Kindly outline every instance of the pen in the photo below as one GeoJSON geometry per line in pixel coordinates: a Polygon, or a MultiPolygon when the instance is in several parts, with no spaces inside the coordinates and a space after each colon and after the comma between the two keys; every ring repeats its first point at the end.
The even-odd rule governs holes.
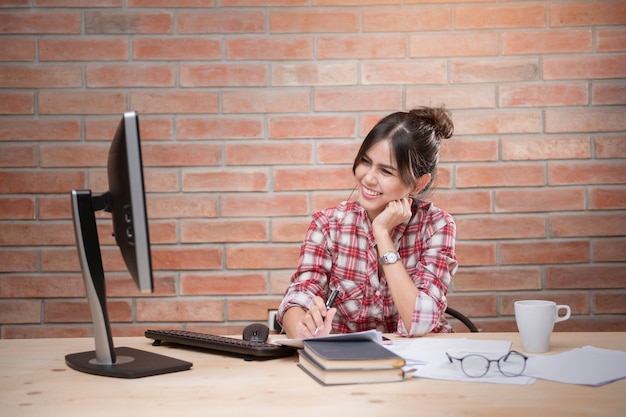
{"type": "Polygon", "coordinates": [[[325,304],[327,310],[329,310],[333,305],[335,300],[339,293],[339,290],[337,289],[333,289],[331,293],[325,304]]]}
{"type": "MultiPolygon", "coordinates": [[[[333,289],[325,304],[326,310],[329,310],[333,305],[335,300],[339,293],[339,289],[333,289]]],[[[316,328],[314,332],[314,336],[318,334],[319,328],[316,328]]]]}

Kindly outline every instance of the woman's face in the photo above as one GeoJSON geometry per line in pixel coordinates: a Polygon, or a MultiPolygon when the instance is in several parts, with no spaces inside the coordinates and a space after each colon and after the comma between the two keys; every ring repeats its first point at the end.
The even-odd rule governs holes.
{"type": "Polygon", "coordinates": [[[359,193],[358,198],[359,203],[367,212],[371,220],[383,211],[389,202],[407,197],[415,189],[404,184],[400,179],[395,158],[392,155],[391,145],[389,139],[384,139],[374,144],[357,163],[354,173],[359,193]]]}

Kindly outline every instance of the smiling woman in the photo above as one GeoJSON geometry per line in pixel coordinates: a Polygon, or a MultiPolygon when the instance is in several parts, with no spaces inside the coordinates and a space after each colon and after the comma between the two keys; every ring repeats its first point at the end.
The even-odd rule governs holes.
{"type": "Polygon", "coordinates": [[[375,329],[407,335],[421,335],[431,332],[452,331],[443,315],[447,303],[446,296],[449,285],[457,267],[457,258],[454,250],[456,227],[450,215],[418,197],[431,183],[437,167],[441,140],[452,137],[453,124],[444,108],[423,107],[406,112],[396,112],[382,119],[365,138],[354,160],[353,171],[357,183],[358,195],[356,201],[344,202],[335,207],[315,214],[302,246],[299,264],[279,308],[278,317],[290,337],[297,338],[375,329]],[[323,299],[333,290],[340,290],[334,307],[326,310],[323,299]]]}

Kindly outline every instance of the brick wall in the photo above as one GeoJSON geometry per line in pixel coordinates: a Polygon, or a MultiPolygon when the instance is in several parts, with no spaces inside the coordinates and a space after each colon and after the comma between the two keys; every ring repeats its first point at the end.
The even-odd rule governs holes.
{"type": "Polygon", "coordinates": [[[129,278],[112,237],[109,217],[97,213],[114,335],[141,335],[144,329],[181,327],[223,333],[238,332],[248,322],[266,320],[268,309],[276,308],[297,261],[299,245],[313,212],[347,198],[354,183],[349,169],[360,140],[379,118],[391,112],[426,104],[444,104],[451,110],[456,127],[455,139],[445,145],[434,202],[454,215],[458,223],[458,253],[461,265],[449,297],[451,305],[467,313],[486,331],[515,330],[512,302],[522,298],[546,298],[571,305],[574,318],[557,326],[557,330],[626,330],[626,1],[579,1],[297,0],[0,0],[0,331],[3,338],[89,336],[92,330],[75,248],[68,192],[72,189],[89,187],[95,192],[107,191],[105,166],[109,144],[122,112],[133,109],[140,113],[156,290],[152,295],[140,295],[129,278]]]}

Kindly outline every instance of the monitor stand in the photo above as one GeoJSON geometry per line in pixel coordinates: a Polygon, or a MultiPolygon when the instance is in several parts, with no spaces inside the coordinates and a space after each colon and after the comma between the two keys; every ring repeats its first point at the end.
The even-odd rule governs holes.
{"type": "Polygon", "coordinates": [[[86,291],[94,328],[95,350],[65,355],[65,359],[68,366],[79,371],[96,375],[123,378],[136,378],[173,372],[191,369],[192,363],[149,352],[127,347],[114,348],[106,304],[106,297],[104,273],[94,211],[103,209],[101,197],[92,197],[90,190],[72,190],[72,207],[78,252],[86,291]]]}

